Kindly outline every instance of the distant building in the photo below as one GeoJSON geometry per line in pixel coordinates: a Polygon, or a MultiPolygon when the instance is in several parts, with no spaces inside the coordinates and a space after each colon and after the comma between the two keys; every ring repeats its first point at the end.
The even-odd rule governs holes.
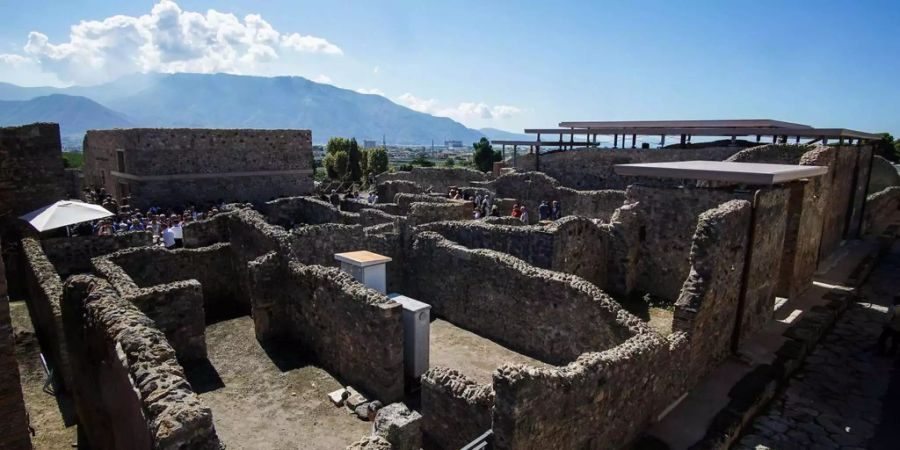
{"type": "Polygon", "coordinates": [[[265,202],[275,197],[305,195],[313,190],[313,179],[311,132],[307,130],[209,129],[119,129],[87,131],[84,141],[84,185],[103,187],[120,201],[130,196],[132,205],[141,208],[150,206],[179,207],[190,203],[205,204],[222,200],[229,202],[265,202]]]}
{"type": "Polygon", "coordinates": [[[363,143],[363,147],[366,148],[373,148],[378,147],[378,142],[374,140],[364,140],[363,143]]]}
{"type": "Polygon", "coordinates": [[[446,149],[450,149],[461,148],[463,147],[462,141],[456,140],[449,140],[444,142],[444,145],[446,149]]]}

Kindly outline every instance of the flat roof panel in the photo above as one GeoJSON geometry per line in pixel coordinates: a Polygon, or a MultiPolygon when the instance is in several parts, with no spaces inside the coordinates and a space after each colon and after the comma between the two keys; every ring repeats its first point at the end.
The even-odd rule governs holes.
{"type": "Polygon", "coordinates": [[[392,258],[369,251],[361,250],[363,251],[357,251],[334,254],[335,259],[339,261],[362,267],[365,267],[373,265],[382,264],[392,261],[392,258]]]}
{"type": "Polygon", "coordinates": [[[714,161],[679,161],[677,162],[643,163],[635,164],[621,164],[613,166],[615,171],[618,175],[666,178],[673,178],[718,181],[743,184],[760,185],[771,185],[811,177],[820,176],[827,173],[827,166],[814,166],[714,161]]]}
{"type": "Polygon", "coordinates": [[[658,128],[662,127],[681,128],[722,128],[741,127],[764,128],[813,128],[808,125],[768,119],[721,119],[719,120],[652,120],[630,121],[570,121],[558,123],[560,127],[588,128],[607,128],[616,127],[639,128],[658,128]]]}

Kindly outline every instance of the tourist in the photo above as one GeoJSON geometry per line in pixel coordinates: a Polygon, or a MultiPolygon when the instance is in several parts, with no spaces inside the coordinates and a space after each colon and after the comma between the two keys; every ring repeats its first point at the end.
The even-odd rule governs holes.
{"type": "Polygon", "coordinates": [[[520,205],[517,203],[515,203],[512,209],[511,214],[512,218],[520,219],[522,214],[520,205]]]}
{"type": "Polygon", "coordinates": [[[336,207],[339,207],[340,203],[340,198],[335,189],[332,189],[330,195],[329,200],[332,205],[336,207]]]}
{"type": "Polygon", "coordinates": [[[170,226],[163,231],[162,236],[162,240],[165,248],[170,249],[174,248],[176,244],[175,235],[174,229],[170,226]]]}
{"type": "Polygon", "coordinates": [[[525,224],[529,224],[529,218],[528,213],[524,204],[523,204],[520,209],[521,213],[521,218],[520,216],[521,221],[525,224]]]}
{"type": "Polygon", "coordinates": [[[887,320],[879,337],[878,342],[878,354],[885,355],[886,346],[888,339],[892,340],[890,350],[887,354],[891,356],[895,355],[898,347],[898,341],[900,341],[900,295],[896,295],[893,299],[893,304],[889,307],[887,320]]]}
{"type": "Polygon", "coordinates": [[[477,193],[474,199],[474,204],[476,208],[480,207],[482,199],[482,197],[480,193],[478,195],[477,193]]]}
{"type": "Polygon", "coordinates": [[[491,208],[491,210],[490,215],[494,217],[500,217],[500,213],[499,208],[497,205],[493,205],[491,208]]]}
{"type": "Polygon", "coordinates": [[[557,220],[561,218],[561,212],[560,205],[558,201],[554,200],[551,204],[551,212],[550,214],[551,220],[557,220]]]}
{"type": "Polygon", "coordinates": [[[173,224],[171,227],[173,231],[174,235],[175,248],[183,248],[183,235],[182,220],[179,219],[178,216],[174,216],[173,224]]]}
{"type": "Polygon", "coordinates": [[[144,225],[141,222],[138,218],[133,218],[131,224],[128,229],[128,231],[144,231],[145,229],[144,225]]]}
{"type": "Polygon", "coordinates": [[[550,219],[551,215],[551,210],[550,206],[546,200],[542,200],[540,204],[538,209],[539,213],[539,220],[544,221],[550,219]]]}
{"type": "Polygon", "coordinates": [[[367,203],[371,205],[375,203],[376,203],[377,199],[375,192],[370,192],[367,199],[367,203]]]}

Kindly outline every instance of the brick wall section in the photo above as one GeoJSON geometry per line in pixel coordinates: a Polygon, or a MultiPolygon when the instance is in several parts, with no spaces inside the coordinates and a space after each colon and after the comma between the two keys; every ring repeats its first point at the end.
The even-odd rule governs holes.
{"type": "Polygon", "coordinates": [[[740,311],[738,345],[746,341],[774,318],[775,292],[778,281],[783,254],[784,242],[787,219],[789,188],[781,186],[757,191],[753,200],[753,223],[750,241],[747,272],[740,311]]]}
{"type": "Polygon", "coordinates": [[[119,194],[118,181],[127,182],[133,197],[132,203],[142,209],[150,205],[178,207],[188,203],[202,204],[215,202],[220,199],[260,203],[279,197],[308,194],[313,190],[311,134],[310,130],[206,129],[127,129],[123,130],[91,130],[85,135],[84,146],[85,162],[84,171],[86,184],[104,185],[108,192],[119,194]],[[112,170],[137,176],[168,176],[190,174],[219,174],[232,172],[278,171],[301,170],[300,174],[277,174],[179,179],[145,180],[122,180],[111,175],[112,170]],[[124,150],[124,171],[118,169],[117,149],[124,150]]]}
{"type": "Polygon", "coordinates": [[[525,204],[529,212],[529,217],[534,224],[539,220],[538,208],[541,201],[559,201],[564,215],[576,215],[608,221],[615,210],[622,205],[625,199],[625,191],[613,190],[604,190],[582,191],[563,186],[555,179],[541,172],[508,173],[486,184],[491,189],[500,197],[515,199],[525,204]]]}
{"type": "Polygon", "coordinates": [[[495,449],[533,450],[553,448],[626,448],[661,411],[687,389],[684,361],[687,343],[683,333],[676,333],[665,338],[626,318],[631,323],[636,335],[616,347],[597,353],[586,353],[565,367],[543,368],[506,364],[494,373],[493,386],[496,396],[492,413],[492,425],[495,449]]]}
{"type": "MultiPolygon", "coordinates": [[[[414,182],[426,189],[430,189],[434,192],[447,193],[450,187],[455,186],[460,187],[467,186],[474,182],[482,182],[490,180],[490,175],[470,169],[460,168],[433,168],[415,167],[412,171],[406,172],[385,172],[376,176],[376,182],[379,183],[398,180],[414,182]]],[[[379,191],[379,195],[382,201],[388,201],[388,198],[381,196],[379,191]]]]}
{"type": "Polygon", "coordinates": [[[111,236],[86,236],[66,237],[43,239],[41,243],[45,253],[63,279],[75,273],[85,273],[91,271],[91,258],[111,253],[122,249],[135,247],[148,246],[152,244],[152,233],[148,231],[125,232],[111,236]]]}
{"type": "Polygon", "coordinates": [[[631,185],[626,192],[626,206],[617,211],[612,218],[612,225],[625,240],[622,244],[629,249],[620,251],[620,255],[627,255],[628,260],[623,269],[632,270],[634,274],[620,272],[616,275],[633,281],[616,281],[613,286],[623,286],[627,292],[620,292],[616,287],[614,292],[627,295],[634,291],[651,294],[669,302],[677,298],[690,269],[688,258],[691,248],[691,239],[694,234],[701,213],[733,198],[735,194],[725,190],[682,188],[665,188],[631,185]]]}
{"type": "MultiPolygon", "coordinates": [[[[740,151],[741,147],[711,147],[702,148],[630,149],[587,149],[549,153],[540,155],[540,171],[559,181],[562,185],[575,189],[587,190],[594,189],[626,189],[628,185],[641,181],[654,181],[631,177],[623,177],[614,172],[614,164],[697,160],[721,161],[740,151]]],[[[534,154],[519,155],[516,168],[523,171],[532,171],[535,167],[534,154]]]]}
{"type": "Polygon", "coordinates": [[[173,349],[152,321],[129,302],[122,299],[104,280],[85,275],[77,275],[67,282],[64,304],[67,338],[73,349],[73,365],[75,369],[74,398],[80,424],[93,448],[116,448],[168,450],[187,449],[217,450],[222,447],[216,434],[210,409],[203,405],[184,376],[173,349]]]}
{"type": "Polygon", "coordinates": [[[616,320],[624,313],[616,302],[592,284],[576,276],[540,269],[511,256],[496,251],[465,248],[432,232],[422,232],[417,235],[409,260],[411,271],[409,281],[410,295],[431,304],[433,314],[478,334],[496,341],[518,352],[555,364],[569,362],[585,351],[600,351],[616,345],[628,338],[629,330],[616,320]]]}
{"type": "Polygon", "coordinates": [[[319,364],[347,383],[370,393],[383,402],[393,402],[403,398],[404,384],[402,308],[384,295],[367,288],[337,268],[287,262],[272,252],[252,262],[250,268],[253,289],[252,310],[258,340],[285,338],[295,340],[314,355],[319,364]]]}
{"type": "Polygon", "coordinates": [[[17,361],[15,355],[15,340],[10,315],[10,310],[4,266],[0,259],[0,448],[15,450],[28,449],[32,448],[28,426],[28,419],[24,401],[17,361]]]}
{"type": "Polygon", "coordinates": [[[494,402],[494,393],[490,385],[481,385],[469,379],[463,374],[455,370],[438,366],[430,368],[421,378],[421,408],[423,419],[423,431],[426,439],[439,448],[453,450],[461,448],[491,428],[491,412],[494,402]]]}
{"type": "Polygon", "coordinates": [[[895,221],[900,203],[900,186],[892,186],[868,196],[865,208],[862,228],[865,235],[879,235],[890,225],[895,221]]]}
{"type": "Polygon", "coordinates": [[[0,216],[15,217],[66,198],[66,187],[58,125],[49,123],[36,123],[24,126],[0,128],[0,206],[0,216]]]}
{"type": "Polygon", "coordinates": [[[27,305],[42,351],[56,374],[56,380],[62,384],[63,389],[67,389],[71,384],[71,374],[66,340],[64,339],[63,326],[60,307],[63,291],[62,281],[52,264],[46,256],[38,240],[28,237],[21,240],[25,282],[28,290],[27,305]]]}
{"type": "Polygon", "coordinates": [[[730,353],[738,310],[742,276],[748,245],[748,231],[752,214],[750,202],[742,200],[732,200],[701,215],[693,238],[690,256],[690,273],[675,304],[673,330],[684,332],[690,341],[689,373],[695,381],[714,368],[730,353]]]}

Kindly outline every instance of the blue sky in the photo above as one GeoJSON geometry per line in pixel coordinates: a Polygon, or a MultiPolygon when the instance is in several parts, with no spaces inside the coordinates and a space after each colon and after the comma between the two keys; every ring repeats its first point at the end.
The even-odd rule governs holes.
{"type": "Polygon", "coordinates": [[[827,126],[900,134],[900,1],[567,1],[553,2],[521,1],[189,1],[32,1],[24,8],[17,2],[0,2],[0,81],[29,85],[94,84],[134,71],[220,71],[260,75],[299,75],[355,90],[374,92],[416,109],[453,118],[473,127],[491,126],[516,131],[526,127],[549,127],[566,120],[617,120],[699,118],[769,118],[827,126]],[[224,29],[234,33],[215,48],[204,49],[212,35],[221,36],[224,29]],[[76,30],[71,27],[84,20],[98,21],[76,30]]]}

